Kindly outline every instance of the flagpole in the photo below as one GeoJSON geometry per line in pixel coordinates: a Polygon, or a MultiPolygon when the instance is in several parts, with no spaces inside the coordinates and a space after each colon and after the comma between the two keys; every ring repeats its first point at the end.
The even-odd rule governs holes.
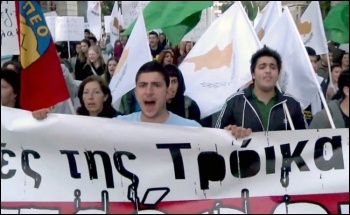
{"type": "Polygon", "coordinates": [[[76,115],[76,112],[73,105],[72,100],[70,97],[68,100],[68,104],[71,111],[73,115],[76,115]]]}
{"type": "MultiPolygon", "coordinates": [[[[68,51],[69,59],[71,59],[70,47],[69,36],[69,32],[67,35],[68,39],[67,40],[68,47],[68,51]]],[[[69,23],[67,18],[67,25],[69,29],[69,23]]]]}
{"type": "MultiPolygon", "coordinates": [[[[288,108],[285,102],[283,103],[283,107],[287,116],[288,121],[291,128],[291,130],[295,130],[295,129],[290,113],[288,108]]],[[[276,85],[278,90],[281,92],[282,92],[280,87],[278,83],[276,85]]]]}
{"type": "Polygon", "coordinates": [[[328,51],[327,56],[328,65],[329,79],[330,83],[333,90],[333,92],[335,88],[334,87],[331,73],[331,69],[330,62],[329,53],[328,51]]]}
{"type": "Polygon", "coordinates": [[[319,94],[321,98],[321,100],[323,104],[325,110],[327,114],[329,121],[331,125],[332,129],[336,129],[334,122],[332,117],[328,106],[324,95],[320,87],[317,89],[319,90],[319,94]]]}

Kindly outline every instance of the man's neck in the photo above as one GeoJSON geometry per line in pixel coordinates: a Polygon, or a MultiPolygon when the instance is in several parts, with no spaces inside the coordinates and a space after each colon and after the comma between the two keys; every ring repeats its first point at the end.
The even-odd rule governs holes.
{"type": "Polygon", "coordinates": [[[92,116],[93,116],[97,117],[99,113],[100,114],[102,110],[103,109],[96,111],[92,111],[90,112],[89,110],[89,115],[92,116]]]}
{"type": "Polygon", "coordinates": [[[150,46],[152,50],[157,50],[158,49],[158,45],[154,45],[156,46],[150,46]]]}
{"type": "Polygon", "coordinates": [[[348,97],[344,99],[343,100],[340,104],[340,107],[342,111],[345,115],[349,117],[349,97],[348,97]]]}
{"type": "Polygon", "coordinates": [[[166,121],[169,117],[170,116],[169,112],[165,109],[165,110],[153,118],[149,118],[146,116],[141,112],[141,121],[143,122],[154,123],[158,123],[162,124],[162,123],[166,122],[166,121]]]}
{"type": "Polygon", "coordinates": [[[268,104],[268,103],[271,99],[272,98],[274,97],[276,92],[275,93],[275,88],[274,88],[269,91],[264,91],[255,86],[254,87],[253,91],[256,96],[260,101],[264,102],[264,104],[268,104]]]}

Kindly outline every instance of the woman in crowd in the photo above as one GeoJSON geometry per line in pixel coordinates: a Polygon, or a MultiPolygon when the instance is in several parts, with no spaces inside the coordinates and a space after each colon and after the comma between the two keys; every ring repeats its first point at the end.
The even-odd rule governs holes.
{"type": "Polygon", "coordinates": [[[186,42],[185,51],[186,55],[190,52],[193,46],[192,42],[188,42],[190,41],[186,42]]]}
{"type": "Polygon", "coordinates": [[[327,81],[328,85],[326,96],[327,100],[331,100],[332,98],[338,90],[338,80],[340,75],[342,71],[341,65],[339,64],[333,64],[331,67],[331,80],[329,77],[327,81]],[[332,80],[332,84],[331,82],[332,80]]]}
{"type": "MultiPolygon", "coordinates": [[[[120,114],[112,107],[112,97],[111,92],[108,86],[103,79],[97,76],[90,76],[83,81],[80,85],[78,91],[78,96],[81,106],[77,110],[78,115],[88,116],[110,118],[114,118],[120,114]]],[[[50,109],[41,109],[32,113],[34,118],[41,120],[47,117],[47,114],[50,113],[50,109]]]]}
{"type": "Polygon", "coordinates": [[[101,49],[99,46],[93,45],[95,46],[91,46],[88,51],[88,55],[87,62],[84,67],[83,70],[85,76],[84,79],[92,75],[96,75],[101,76],[104,72],[106,68],[106,67],[102,54],[101,49]]]}
{"type": "Polygon", "coordinates": [[[163,48],[163,49],[167,49],[168,48],[167,39],[164,33],[160,33],[159,36],[159,46],[163,48]]]}
{"type": "Polygon", "coordinates": [[[10,69],[6,68],[1,68],[1,105],[3,106],[15,108],[20,108],[19,101],[20,103],[20,77],[19,73],[15,72],[10,69]]]}
{"type": "Polygon", "coordinates": [[[2,68],[6,68],[16,72],[19,73],[20,73],[20,72],[22,69],[21,65],[19,65],[21,64],[15,61],[8,61],[6,62],[2,65],[2,68]]]}
{"type": "Polygon", "coordinates": [[[169,93],[167,99],[167,110],[175,114],[184,118],[194,120],[200,123],[200,110],[196,102],[190,98],[184,95],[186,89],[184,80],[181,71],[174,65],[166,65],[164,67],[167,73],[169,74],[170,78],[169,93]]]}
{"type": "Polygon", "coordinates": [[[174,64],[174,55],[172,51],[170,50],[163,50],[160,54],[158,60],[158,62],[164,66],[166,65],[173,64],[174,64]]]}
{"type": "Polygon", "coordinates": [[[347,69],[349,69],[349,53],[346,52],[342,54],[341,60],[340,65],[341,63],[342,71],[343,71],[347,69]]]}
{"type": "Polygon", "coordinates": [[[90,41],[87,39],[85,39],[81,41],[81,51],[76,61],[75,68],[75,76],[76,80],[80,80],[80,81],[84,80],[87,76],[88,75],[84,74],[84,67],[87,62],[89,48],[91,45],[90,41]]]}
{"type": "Polygon", "coordinates": [[[118,62],[117,58],[113,57],[112,56],[109,60],[108,58],[107,65],[107,69],[103,75],[102,76],[104,80],[105,80],[107,84],[109,84],[115,71],[117,67],[118,62]]]}
{"type": "Polygon", "coordinates": [[[81,51],[81,43],[77,43],[75,47],[75,57],[74,55],[71,59],[71,62],[73,65],[75,67],[77,59],[79,58],[79,55],[81,51]]]}

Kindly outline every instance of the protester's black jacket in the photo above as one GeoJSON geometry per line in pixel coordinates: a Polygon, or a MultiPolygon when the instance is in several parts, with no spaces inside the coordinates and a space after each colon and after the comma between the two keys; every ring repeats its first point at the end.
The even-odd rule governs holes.
{"type": "MultiPolygon", "coordinates": [[[[251,128],[253,132],[266,131],[263,126],[262,122],[260,118],[260,114],[252,95],[253,85],[245,89],[234,94],[230,97],[226,101],[220,114],[217,122],[215,128],[223,128],[229,125],[233,125],[240,126],[246,128],[251,128]]],[[[306,122],[299,102],[289,95],[280,93],[276,88],[277,95],[276,96],[276,103],[270,111],[269,116],[268,127],[267,131],[291,130],[289,124],[287,115],[283,108],[283,104],[286,103],[292,119],[295,129],[306,129],[306,122]]]]}

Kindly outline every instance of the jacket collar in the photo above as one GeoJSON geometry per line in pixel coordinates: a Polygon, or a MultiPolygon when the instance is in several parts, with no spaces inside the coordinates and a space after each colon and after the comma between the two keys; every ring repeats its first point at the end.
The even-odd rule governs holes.
{"type": "MultiPolygon", "coordinates": [[[[244,94],[248,100],[254,99],[253,98],[253,94],[254,84],[251,84],[249,87],[243,90],[244,92],[244,94]]],[[[279,91],[277,87],[275,87],[276,97],[276,103],[279,103],[284,101],[285,100],[286,100],[285,96],[283,96],[283,94],[279,91]]]]}

